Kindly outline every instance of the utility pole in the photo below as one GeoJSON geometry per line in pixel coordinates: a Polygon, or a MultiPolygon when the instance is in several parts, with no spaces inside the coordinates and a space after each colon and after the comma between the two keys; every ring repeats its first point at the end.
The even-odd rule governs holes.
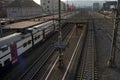
{"type": "Polygon", "coordinates": [[[68,0],[67,1],[67,11],[68,13],[68,9],[69,3],[68,5],[68,0]]]}
{"type": "Polygon", "coordinates": [[[2,36],[2,26],[0,21],[0,39],[2,36]]]}
{"type": "Polygon", "coordinates": [[[54,48],[58,49],[59,53],[59,66],[57,67],[62,68],[64,67],[63,60],[63,54],[62,50],[66,48],[67,44],[65,43],[63,43],[62,38],[61,24],[61,0],[59,0],[58,3],[59,3],[58,8],[59,6],[59,12],[58,10],[59,16],[59,20],[58,18],[59,26],[58,24],[59,28],[59,31],[58,40],[56,44],[54,44],[54,48]]]}
{"type": "Polygon", "coordinates": [[[113,37],[112,41],[111,50],[110,56],[108,62],[108,66],[111,67],[115,67],[116,65],[115,61],[116,47],[117,34],[118,30],[119,16],[119,8],[120,0],[118,0],[117,3],[115,14],[114,24],[113,37]]]}
{"type": "Polygon", "coordinates": [[[54,30],[55,30],[54,18],[54,3],[53,2],[55,1],[52,0],[52,9],[53,13],[52,11],[53,18],[53,22],[54,30]]]}
{"type": "MultiPolygon", "coordinates": [[[[106,17],[106,13],[104,13],[104,20],[106,17]]],[[[106,6],[104,10],[105,12],[106,8],[106,6]]],[[[106,4],[106,0],[105,0],[105,4],[106,4]]]]}
{"type": "Polygon", "coordinates": [[[59,21],[58,19],[59,23],[59,34],[58,39],[59,51],[59,68],[62,68],[63,66],[63,59],[62,48],[60,47],[62,44],[62,38],[61,25],[61,0],[59,0],[58,4],[59,2],[59,21]]]}

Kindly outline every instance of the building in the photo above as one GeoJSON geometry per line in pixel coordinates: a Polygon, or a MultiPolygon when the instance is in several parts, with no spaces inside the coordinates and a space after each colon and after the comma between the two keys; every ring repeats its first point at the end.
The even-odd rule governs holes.
{"type": "Polygon", "coordinates": [[[16,0],[10,3],[10,4],[6,6],[6,11],[8,19],[9,18],[21,19],[26,18],[24,19],[28,18],[37,17],[41,15],[42,15],[42,10],[41,6],[36,3],[32,0],[16,0]]]}
{"type": "Polygon", "coordinates": [[[6,17],[7,13],[6,15],[6,11],[5,6],[9,4],[15,0],[0,0],[0,18],[6,17]]]}
{"type": "Polygon", "coordinates": [[[99,11],[100,9],[100,4],[98,3],[93,3],[93,10],[95,11],[99,11]]]}
{"type": "MultiPolygon", "coordinates": [[[[47,14],[59,13],[58,12],[58,0],[41,0],[41,5],[43,9],[43,12],[47,14]]],[[[66,11],[66,4],[63,2],[61,2],[61,10],[62,12],[66,11]]]]}
{"type": "Polygon", "coordinates": [[[9,4],[14,1],[16,0],[0,0],[0,4],[3,4],[1,5],[0,6],[4,6],[3,7],[9,4]]]}
{"type": "Polygon", "coordinates": [[[61,11],[64,12],[67,10],[67,4],[61,1],[61,11]]]}
{"type": "Polygon", "coordinates": [[[117,1],[108,1],[104,3],[103,6],[103,10],[110,11],[111,9],[116,7],[117,3],[117,1]]]}

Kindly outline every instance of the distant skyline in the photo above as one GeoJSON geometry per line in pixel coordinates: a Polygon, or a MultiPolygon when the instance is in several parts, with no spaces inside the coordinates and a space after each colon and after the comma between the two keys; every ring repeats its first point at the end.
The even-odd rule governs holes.
{"type": "MultiPolygon", "coordinates": [[[[71,1],[89,1],[87,0],[60,0],[65,2],[68,1],[68,2],[71,1]]],[[[88,0],[91,1],[118,1],[116,0],[88,0]]],[[[40,4],[40,0],[33,0],[37,3],[40,4]]]]}
{"type": "MultiPolygon", "coordinates": [[[[118,0],[88,0],[90,1],[116,1],[118,0]]],[[[87,0],[69,0],[67,1],[89,1],[87,0]]],[[[40,4],[40,0],[34,0],[36,3],[40,4]]],[[[65,1],[66,3],[67,0],[61,0],[61,1],[65,1]]]]}
{"type": "MultiPolygon", "coordinates": [[[[106,1],[118,1],[116,0],[60,0],[66,2],[68,1],[69,4],[73,4],[79,6],[91,6],[94,2],[98,2],[103,3],[106,1]]],[[[40,0],[34,0],[36,3],[40,4],[40,0]]]]}
{"type": "MultiPolygon", "coordinates": [[[[40,4],[40,0],[32,0],[34,1],[39,4],[40,4]]],[[[66,0],[60,0],[63,1],[68,1],[66,0]]]]}

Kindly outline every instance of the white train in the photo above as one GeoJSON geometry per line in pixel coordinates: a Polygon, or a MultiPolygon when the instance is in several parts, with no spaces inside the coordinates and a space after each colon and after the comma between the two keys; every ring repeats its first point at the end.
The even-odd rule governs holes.
{"type": "MultiPolygon", "coordinates": [[[[41,41],[44,41],[46,38],[46,36],[54,32],[58,27],[57,28],[58,22],[56,21],[53,22],[53,20],[50,21],[46,22],[36,26],[31,27],[33,28],[28,28],[26,33],[25,34],[21,33],[15,33],[5,37],[1,38],[0,39],[0,67],[3,67],[9,64],[13,64],[18,62],[20,60],[18,60],[19,58],[18,57],[34,46],[41,41]],[[55,26],[57,27],[54,27],[55,26]]],[[[70,17],[74,15],[72,14],[68,15],[65,15],[67,16],[63,17],[65,19],[70,17]]],[[[63,20],[62,23],[64,22],[63,20]]]]}

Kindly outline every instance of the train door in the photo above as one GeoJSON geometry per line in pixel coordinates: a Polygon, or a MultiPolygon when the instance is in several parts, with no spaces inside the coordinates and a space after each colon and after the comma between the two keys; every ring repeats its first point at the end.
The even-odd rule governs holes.
{"type": "Polygon", "coordinates": [[[18,56],[17,51],[17,47],[16,43],[14,43],[10,45],[11,55],[12,60],[12,64],[14,64],[18,62],[18,56]]]}

